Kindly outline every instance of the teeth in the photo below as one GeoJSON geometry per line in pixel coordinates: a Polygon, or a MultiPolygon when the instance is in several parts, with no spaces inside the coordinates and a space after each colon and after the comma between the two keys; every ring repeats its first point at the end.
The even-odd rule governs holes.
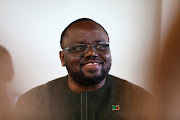
{"type": "Polygon", "coordinates": [[[94,64],[95,65],[100,63],[89,63],[85,65],[93,65],[94,64]]]}

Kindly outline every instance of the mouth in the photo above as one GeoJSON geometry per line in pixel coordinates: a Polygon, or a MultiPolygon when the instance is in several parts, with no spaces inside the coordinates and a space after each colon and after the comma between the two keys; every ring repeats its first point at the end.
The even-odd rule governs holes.
{"type": "Polygon", "coordinates": [[[86,63],[88,64],[84,64],[87,65],[96,65],[101,63],[86,63]]]}
{"type": "Polygon", "coordinates": [[[89,65],[95,65],[102,64],[102,61],[98,60],[89,60],[87,61],[86,61],[81,64],[82,66],[89,65]]]}
{"type": "Polygon", "coordinates": [[[89,61],[85,62],[83,65],[82,63],[82,68],[89,71],[95,71],[101,68],[102,67],[102,63],[99,61],[89,61]]]}

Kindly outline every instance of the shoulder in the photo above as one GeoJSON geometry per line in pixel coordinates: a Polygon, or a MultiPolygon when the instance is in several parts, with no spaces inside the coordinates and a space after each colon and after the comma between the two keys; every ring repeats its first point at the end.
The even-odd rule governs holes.
{"type": "Polygon", "coordinates": [[[67,79],[67,76],[63,76],[65,77],[58,78],[48,82],[42,85],[38,86],[34,88],[33,88],[22,95],[19,97],[27,96],[31,94],[41,94],[41,92],[44,92],[51,89],[56,89],[58,85],[59,86],[60,86],[64,84],[67,79]]]}
{"type": "Polygon", "coordinates": [[[54,80],[50,81],[45,84],[41,85],[31,89],[32,90],[30,90],[26,92],[22,95],[20,96],[18,101],[17,104],[19,104],[19,102],[28,101],[32,103],[32,102],[37,100],[37,96],[39,100],[42,96],[46,96],[50,94],[48,93],[52,91],[57,91],[55,90],[61,88],[62,85],[63,87],[66,82],[67,78],[67,76],[59,78],[58,78],[54,80]]]}
{"type": "Polygon", "coordinates": [[[109,74],[108,78],[110,82],[110,86],[112,93],[112,99],[113,103],[119,103],[121,107],[121,113],[125,115],[125,114],[130,113],[126,116],[128,120],[129,119],[136,119],[134,118],[145,120],[143,119],[150,118],[151,112],[151,106],[153,105],[152,100],[153,98],[151,94],[143,88],[132,83],[117,77],[110,75],[109,74]]]}
{"type": "Polygon", "coordinates": [[[15,118],[32,118],[35,114],[35,112],[38,116],[38,114],[42,114],[45,116],[47,115],[42,113],[48,113],[49,108],[48,105],[51,100],[52,100],[52,96],[56,96],[54,95],[58,93],[56,92],[64,88],[61,86],[64,86],[67,82],[66,83],[67,77],[66,75],[65,77],[59,78],[51,81],[45,84],[39,86],[32,89],[20,96],[17,102],[15,110],[15,118]]]}
{"type": "Polygon", "coordinates": [[[116,89],[118,89],[122,91],[124,92],[122,93],[132,94],[130,93],[135,94],[138,96],[147,95],[147,96],[151,96],[151,94],[143,88],[132,83],[128,81],[117,77],[112,75],[108,75],[108,78],[111,82],[111,86],[112,86],[116,89]]]}

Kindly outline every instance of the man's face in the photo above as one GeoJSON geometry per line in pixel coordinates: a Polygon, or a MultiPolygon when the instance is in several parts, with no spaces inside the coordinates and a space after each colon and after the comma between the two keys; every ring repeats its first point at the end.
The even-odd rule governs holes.
{"type": "MultiPolygon", "coordinates": [[[[90,86],[94,85],[100,82],[105,78],[109,71],[111,66],[111,56],[110,51],[104,54],[98,55],[100,54],[96,54],[92,48],[93,47],[89,47],[89,49],[85,55],[83,56],[76,56],[68,50],[61,52],[61,61],[64,66],[66,66],[67,69],[70,77],[76,82],[83,85],[90,86]]],[[[76,23],[69,28],[71,29],[68,29],[67,33],[64,38],[64,48],[69,47],[76,44],[86,44],[91,45],[95,43],[105,42],[109,42],[107,34],[105,32],[101,27],[94,23],[90,21],[82,21],[84,22],[80,22],[76,23]]]]}

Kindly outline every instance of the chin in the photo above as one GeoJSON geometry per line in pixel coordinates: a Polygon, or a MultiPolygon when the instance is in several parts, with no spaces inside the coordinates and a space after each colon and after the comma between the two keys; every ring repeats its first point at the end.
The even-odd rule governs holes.
{"type": "Polygon", "coordinates": [[[84,73],[82,71],[78,73],[75,73],[71,74],[71,76],[76,83],[86,86],[92,86],[97,84],[103,81],[108,73],[105,69],[102,69],[100,73],[90,73],[92,74],[88,73],[90,74],[84,73]]]}
{"type": "Polygon", "coordinates": [[[101,72],[92,72],[94,73],[91,72],[89,73],[85,73],[81,74],[85,77],[83,78],[90,79],[94,79],[99,77],[103,75],[102,74],[101,72]]]}

